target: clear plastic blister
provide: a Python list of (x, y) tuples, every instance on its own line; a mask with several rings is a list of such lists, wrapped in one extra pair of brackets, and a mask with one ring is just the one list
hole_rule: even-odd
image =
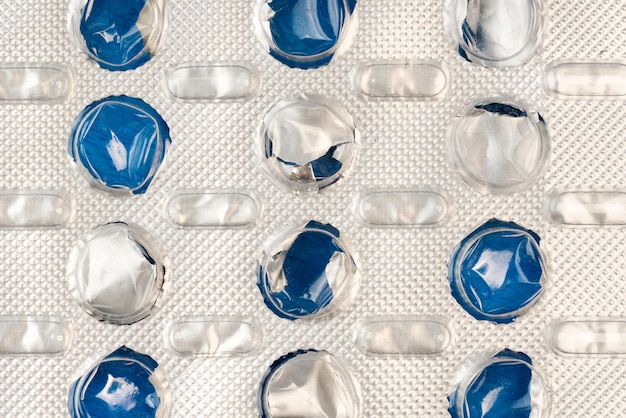
[[(532, 5), (535, 14), (524, 13), (528, 36), (508, 39), (506, 44), (488, 37), (466, 45), (468, 63), (459, 53), (459, 37), (448, 24), (450, 2), (369, 1), (356, 3), (337, 36), (327, 53), (290, 62), (318, 68), (294, 69), (269, 54), (271, 41), (258, 35), (259, 12), (268, 2), (223, 4), (195, 0), (166, 3), (168, 25), (146, 21), (134, 22), (144, 47), (134, 69), (111, 71), (86, 58), (79, 30), (68, 31), (68, 16), (76, 17), (76, 2), (10, 3), (0, 24), (0, 108), (3, 149), (0, 158), (0, 280), (4, 289), (0, 296), (0, 416), (66, 416), (69, 387), (108, 354), (125, 345), (153, 359), (166, 374), (172, 393), (171, 416), (257, 416), (259, 386), (268, 367), (283, 355), (312, 347), (340, 359), (360, 386), (360, 416), (449, 417), (447, 398), (456, 373), (466, 359), (506, 347), (530, 356), (550, 390), (550, 414), (555, 417), (620, 416), (624, 409), (624, 283), (624, 190), (622, 133), (626, 130), (626, 111), (623, 105), (624, 3), (614, 2), (519, 1), (516, 5)], [(94, 227), (120, 221), (141, 225), (162, 243), (171, 275), (158, 307), (144, 319), (129, 326), (102, 322), (85, 312), (68, 287), (67, 265), (72, 246)], [(511, 221), (537, 234), (551, 262), (549, 283), (535, 304), (512, 323), (497, 325), (471, 317), (454, 301), (447, 279), (447, 264), (454, 246), (474, 228), (492, 218)], [(291, 322), (275, 315), (264, 303), (255, 272), (259, 255), (277, 230), (311, 219), (334, 226), (359, 254), (359, 286), (353, 300), (331, 315)], [(172, 141), (159, 174), (141, 194), (105, 192), (87, 185), (72, 167), (67, 147), (74, 120), (87, 105), (108, 96), (139, 97), (167, 121)], [(340, 181), (329, 180), (322, 193), (298, 193), (263, 171), (258, 132), (270, 108), (303, 95), (337, 102), (349, 117), (345, 133), (358, 132), (358, 152), (343, 155)], [(448, 155), (449, 129), (473, 105), (495, 97), (546, 122), (551, 152), (529, 160), (497, 150), (468, 147), (471, 156), (483, 150), (483, 161), (495, 162), (481, 186), (467, 182)], [(507, 28), (485, 10), (484, 14), (460, 16), (471, 26), (486, 21), (491, 36)], [(482, 41), (491, 55), (470, 54)], [(509, 176), (512, 167), (522, 167), (522, 176)], [(305, 187), (317, 192), (320, 184), (311, 182)]]
[(542, 41), (544, 21), (543, 2), (539, 0), (507, 0), (503, 1), (485, 0), (478, 1), (474, 0), (444, 0), (444, 24), (447, 36), (452, 46), (458, 50), (458, 54), (467, 61), (487, 67), (495, 67), (514, 66), (524, 64), (530, 60), (537, 53)]
[(448, 156), (455, 169), (466, 183), (482, 193), (509, 193), (521, 190), (532, 184), (542, 172), (550, 158), (550, 141), (547, 124), (541, 114), (505, 98), (492, 98), (478, 101), (457, 115), (448, 132)]
[(166, 375), (155, 360), (148, 355), (134, 351), (126, 346), (122, 346), (101, 359), (88, 371), (71, 385), (67, 401), (68, 410), (72, 418), (86, 418), (96, 416), (153, 416), (157, 418), (170, 416), (172, 405), (172, 393)]
[(277, 1), (257, 0), (253, 17), (255, 32), (263, 48), (272, 56), (280, 62), (293, 68), (306, 69), (317, 68), (328, 64), (335, 58), (347, 50), (353, 42), (358, 24), (357, 0), (331, 0), (320, 3), (308, 0), (292, 1)]
[(360, 385), (346, 365), (339, 359), (327, 352), (310, 349), (296, 351), (282, 356), (269, 366), (259, 386), (258, 402), (259, 406), (259, 415), (263, 418), (272, 418), (298, 416), (311, 416), (344, 418), (360, 416), (361, 412), (361, 396)]
[(90, 104), (76, 117), (68, 141), (68, 154), (73, 161), (75, 170), (92, 186), (110, 192), (140, 194), (145, 193), (158, 172), (165, 158), (171, 142), (168, 125), (154, 108), (139, 98), (121, 95), (107, 97)]
[(71, 70), (56, 63), (2, 63), (0, 67), (0, 104), (57, 104), (67, 99), (72, 92), (74, 87)]
[(455, 376), (452, 391), (448, 396), (449, 406), (448, 411), (453, 418), (485, 417), (490, 416), (524, 416), (539, 418), (550, 416), (550, 392), (546, 381), (531, 358), (523, 352), (516, 352), (509, 349), (504, 349), (493, 354), (480, 353), (473, 358), (469, 359), (460, 367)]
[(339, 310), (346, 309), (356, 296), (360, 283), (359, 258), (355, 250), (338, 229), (331, 225), (312, 220), (301, 226), (295, 226), (279, 232), (267, 243), (258, 262), (257, 273), (257, 285), (267, 307), (279, 317), (292, 320), (318, 318), (330, 315), (336, 315)]
[(133, 0), (117, 3), (106, 2), (99, 0), (72, 0), (70, 4), (68, 26), (70, 38), (75, 47), (94, 61), (102, 68), (111, 71), (124, 71), (136, 69), (149, 61), (157, 52), (164, 40), (167, 30), (167, 23), (166, 4), (165, 0)]
[(452, 252), (448, 266), (448, 277), (452, 295), (462, 308), (474, 318), (502, 324), (510, 323), (529, 311), (538, 301), (547, 286), (548, 268), (546, 257), (540, 246), (540, 237), (534, 232), (511, 222), (505, 222), (492, 218), (470, 233), (457, 244)]
[(205, 102), (222, 102), (245, 101), (254, 97), (259, 92), (261, 80), (258, 69), (249, 63), (245, 62), (191, 62), (179, 64), (167, 70), (163, 78), (163, 87), (168, 95), (175, 100), (182, 102), (200, 103)]
[(316, 192), (333, 185), (343, 178), (354, 163), (358, 154), (359, 136), (355, 121), (350, 112), (336, 100), (321, 96), (305, 96), (279, 101), (267, 111), (260, 127), (256, 147), (262, 169), (278, 186), (293, 193)]
[(100, 225), (90, 231), (75, 243), (70, 253), (67, 266), (68, 286), (74, 298), (87, 313), (98, 320), (120, 325), (129, 325), (148, 317), (154, 309), (162, 304), (163, 294), (170, 285), (170, 276), (168, 259), (162, 246), (154, 236), (138, 225), (121, 222), (112, 222), (104, 225)]

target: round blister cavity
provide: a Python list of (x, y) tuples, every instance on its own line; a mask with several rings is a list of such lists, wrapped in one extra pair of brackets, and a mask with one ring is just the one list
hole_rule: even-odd
[(476, 319), (502, 323), (509, 323), (528, 311), (539, 299), (544, 289), (546, 278), (545, 258), (539, 246), (540, 239), (537, 234), (514, 223), (492, 219), (471, 233), (458, 244), (453, 251), (448, 267), (448, 274), (452, 295), (463, 308)]
[(350, 304), (358, 291), (359, 277), (355, 253), (347, 242), (340, 237), (340, 232), (330, 224), (324, 224), (314, 221), (310, 221), (303, 227), (291, 229), (269, 243), (262, 256), (257, 270), (258, 286), (268, 308), (280, 317), (292, 320), (303, 318), (314, 318), (324, 316), (342, 309)]
[(261, 157), (261, 167), (272, 180), (280, 187), (295, 193), (319, 191), (335, 183), (344, 177), (356, 158), (358, 143), (358, 134), (353, 117), (339, 102), (323, 97), (302, 97), (279, 102), (266, 113), (260, 128), (258, 150)]
[(352, 43), (357, 26), (357, 18), (355, 12), (357, 0), (258, 0), (255, 16), (255, 23), (257, 35), (266, 50), (279, 61), (293, 68), (309, 69), (326, 65), (335, 57), (347, 50)]
[(453, 418), (477, 418), (500, 417), (523, 418), (547, 416), (549, 408), (549, 392), (543, 378), (534, 365), (530, 357), (523, 353), (505, 349), (492, 356), (481, 356), (471, 359), (462, 366), (456, 374), (452, 393), (448, 395), (449, 406), (448, 411)]
[(157, 239), (147, 231), (137, 225), (118, 222), (97, 226), (77, 242), (71, 251), (68, 266), (68, 278), (70, 290), (83, 309), (91, 315), (100, 320), (119, 325), (131, 324), (147, 317), (155, 307), (163, 291), (167, 261), (163, 249)]
[(261, 418), (309, 417), (324, 418), (350, 418), (359, 417), (361, 412), (361, 393), (359, 384), (350, 371), (341, 361), (325, 351), (309, 350), (300, 350), (288, 354), (276, 360), (268, 369), (260, 384), (259, 391), (259, 408)]
[(124, 71), (134, 69), (146, 64), (157, 51), (165, 36), (166, 29), (165, 0), (74, 0), (70, 7), (70, 36), (79, 48), (98, 64), (102, 68), (112, 71)]
[(172, 395), (171, 390), (164, 374), (154, 359), (147, 355), (139, 353), (129, 348), (122, 346), (102, 359), (88, 372), (77, 380), (70, 386), (67, 405), (71, 418), (108, 417), (165, 417), (170, 414), (172, 405)]
[(125, 96), (110, 96), (90, 104), (79, 114), (74, 123), (69, 137), (68, 150), (70, 156), (76, 164), (78, 172), (94, 186), (107, 191), (140, 194), (145, 192), (157, 173), (165, 157), (170, 144), (169, 127), (155, 109), (141, 99)]
[(456, 170), (465, 182), (481, 193), (499, 194), (516, 192), (527, 187), (535, 181), (543, 171), (549, 158), (550, 146), (546, 122), (538, 112), (525, 110), (522, 106), (502, 101), (487, 101), (476, 104), (465, 111), (463, 115), (459, 116), (449, 132), (448, 145), (449, 157)]
[(543, 28), (542, 7), (542, 0), (446, 0), (445, 13), (445, 25), (452, 43), (457, 46), (460, 56), (470, 62), (476, 63), (486, 67), (497, 67), (521, 65), (528, 61), (537, 51), (541, 42)]

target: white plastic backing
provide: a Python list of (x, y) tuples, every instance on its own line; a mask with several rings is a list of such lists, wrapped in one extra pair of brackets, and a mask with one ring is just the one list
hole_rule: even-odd
[[(544, 200), (554, 190), (626, 190), (624, 139), (626, 111), (623, 100), (560, 99), (544, 90), (544, 68), (555, 61), (621, 62), (626, 59), (625, 0), (570, 1), (544, 0), (543, 46), (524, 65), (489, 69), (466, 62), (444, 39), (443, 0), (423, 1), (389, 0), (359, 1), (359, 29), (353, 45), (325, 68), (304, 71), (289, 69), (261, 49), (253, 30), (254, 1), (217, 2), (193, 0), (168, 2), (170, 25), (164, 45), (150, 61), (136, 70), (114, 73), (100, 69), (71, 45), (67, 29), (68, 1), (4, 1), (0, 13), (0, 63), (55, 63), (71, 70), (74, 80), (72, 95), (54, 106), (21, 104), (0, 105), (0, 190), (66, 190), (75, 203), (75, 214), (63, 229), (0, 230), (0, 315), (59, 316), (75, 322), (76, 342), (62, 356), (0, 356), (0, 416), (66, 416), (67, 387), (99, 357), (125, 344), (156, 359), (167, 373), (174, 393), (173, 417), (255, 417), (257, 385), (269, 364), (284, 353), (310, 347), (328, 350), (348, 364), (363, 387), (363, 417), (447, 417), (447, 390), (459, 364), (477, 353), (503, 346), (529, 354), (540, 366), (553, 391), (553, 417), (621, 417), (626, 409), (626, 362), (622, 359), (557, 356), (545, 343), (544, 329), (560, 317), (626, 317), (626, 228), (562, 228), (545, 221)], [(164, 306), (145, 321), (122, 327), (100, 322), (84, 313), (67, 288), (64, 270), (72, 244), (96, 225), (121, 219), (137, 223), (154, 233), (166, 248), (174, 278)], [(254, 274), (257, 253), (272, 232), (307, 218), (333, 223), (353, 243), (361, 257), (361, 288), (354, 302), (336, 318), (294, 323), (277, 318), (263, 305)], [(446, 262), (455, 243), (476, 225), (492, 217), (513, 220), (538, 233), (552, 258), (551, 285), (531, 312), (512, 324), (500, 326), (473, 320), (452, 300), (446, 279)], [(303, 93), (320, 94), (340, 101), (354, 116), (362, 136), (359, 157), (346, 180), (306, 199), (282, 192), (260, 171), (252, 144), (265, 110), (275, 103)], [(71, 174), (65, 145), (75, 116), (90, 102), (114, 94), (127, 94), (148, 101), (169, 123), (172, 140), (165, 171), (143, 196), (117, 196), (84, 187), (80, 178)], [(537, 108), (549, 125), (553, 150), (545, 171), (531, 186), (512, 195), (481, 195), (461, 180), (446, 160), (445, 133), (458, 109), (486, 97), (509, 96)], [(236, 316), (254, 318), (264, 325), (265, 339), (255, 355), (222, 359), (175, 355), (163, 342), (163, 332), (171, 322), (190, 316)], [(365, 317), (394, 316), (444, 316), (454, 322), (455, 339), (442, 354), (431, 356), (371, 356), (360, 351), (353, 341), (355, 325)], [(263, 201), (263, 217), (250, 229), (187, 229), (172, 225), (163, 215), (163, 206), (171, 192), (191, 189), (252, 189)], [(193, 103), (171, 100), (161, 86), (166, 71), (186, 62), (247, 62), (258, 68), (262, 84), (257, 96), (247, 101), (230, 103)], [(443, 192), (455, 210), (440, 228), (368, 228), (357, 222), (351, 210), (354, 199), (365, 191), (387, 189), (426, 188)], [(362, 100), (353, 92), (352, 73), (358, 63), (443, 61), (449, 71), (449, 91), (438, 100)]]

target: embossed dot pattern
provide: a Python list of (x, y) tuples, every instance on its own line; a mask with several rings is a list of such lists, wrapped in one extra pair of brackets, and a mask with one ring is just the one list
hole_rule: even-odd
[[(57, 189), (69, 191), (78, 210), (66, 228), (55, 230), (0, 230), (0, 315), (61, 315), (75, 322), (76, 343), (65, 355), (53, 357), (0, 357), (0, 416), (66, 416), (67, 386), (101, 356), (125, 344), (158, 360), (174, 389), (174, 416), (256, 416), (256, 387), (268, 365), (278, 356), (302, 348), (324, 349), (348, 362), (363, 388), (363, 417), (447, 417), (446, 395), (457, 367), (468, 357), (505, 346), (532, 356), (552, 389), (554, 417), (622, 416), (626, 407), (626, 360), (562, 358), (549, 351), (544, 342), (545, 325), (561, 316), (625, 316), (626, 229), (559, 229), (546, 223), (541, 212), (546, 194), (557, 188), (626, 188), (624, 141), (626, 110), (622, 102), (551, 99), (541, 88), (542, 67), (557, 59), (626, 59), (626, 2), (546, 0), (547, 23), (541, 52), (524, 66), (489, 70), (463, 61), (444, 38), (442, 19), (443, 1), (372, 0), (359, 2), (359, 30), (353, 46), (329, 66), (312, 71), (290, 70), (260, 49), (251, 20), (253, 2), (236, 1), (224, 8), (221, 3), (203, 1), (169, 2), (169, 31), (164, 45), (150, 62), (134, 71), (111, 73), (100, 69), (70, 44), (67, 32), (67, 1), (3, 1), (0, 14), (0, 62), (55, 62), (70, 68), (76, 87), (70, 99), (55, 106), (0, 105), (0, 189)], [(65, 276), (67, 257), (74, 241), (96, 225), (117, 220), (136, 222), (160, 238), (170, 258), (173, 279), (161, 309), (145, 321), (126, 327), (100, 323), (82, 311), (68, 292)], [(281, 320), (266, 309), (255, 286), (255, 259), (273, 230), (310, 218), (332, 223), (356, 246), (361, 258), (361, 290), (350, 308), (336, 317), (301, 323)], [(281, 191), (260, 172), (252, 145), (262, 116), (271, 104), (300, 93), (315, 93), (335, 98), (353, 114), (361, 134), (360, 154), (349, 176), (337, 188), (304, 200)], [(509, 326), (496, 326), (469, 318), (452, 299), (446, 280), (446, 264), (452, 247), (470, 231), (490, 217), (513, 220), (540, 234), (552, 268), (547, 292), (530, 313)], [(553, 150), (545, 174), (527, 189), (510, 196), (481, 195), (462, 182), (446, 159), (445, 133), (455, 113), (477, 99), (503, 95), (535, 106), (548, 122)], [(88, 188), (70, 168), (65, 147), (74, 116), (93, 100), (121, 93), (148, 101), (169, 123), (172, 142), (166, 161), (147, 193), (137, 198), (119, 197)], [(266, 332), (262, 349), (253, 356), (227, 359), (175, 357), (163, 345), (163, 330), (172, 321), (188, 315), (242, 315), (257, 318)], [(444, 315), (452, 320), (455, 341), (442, 355), (431, 357), (374, 357), (361, 354), (352, 342), (357, 320), (374, 315), (413, 315)], [(170, 101), (160, 85), (166, 68), (187, 61), (231, 61), (246, 60), (260, 69), (262, 84), (258, 97), (244, 103), (188, 104)], [(361, 102), (351, 90), (351, 72), (358, 61), (444, 61), (450, 72), (450, 91), (442, 100), (427, 102)], [(256, 227), (246, 230), (177, 230), (166, 223), (161, 211), (169, 191), (189, 189), (240, 188), (257, 191), (265, 207)], [(367, 229), (356, 222), (351, 213), (352, 200), (364, 189), (387, 187), (437, 188), (446, 194), (455, 209), (446, 226), (434, 229)]]

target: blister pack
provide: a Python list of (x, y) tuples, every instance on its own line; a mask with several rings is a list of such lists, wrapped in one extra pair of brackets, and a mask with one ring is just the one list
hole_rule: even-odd
[(562, 0), (266, 0), (222, 2), (155, 0), (2, 1), (0, 28), (0, 113), (3, 150), (0, 161), (0, 416), (443, 417), (624, 417), (626, 393), (626, 256), (626, 187), (622, 138), (626, 129), (626, 1), (569, 2)]

